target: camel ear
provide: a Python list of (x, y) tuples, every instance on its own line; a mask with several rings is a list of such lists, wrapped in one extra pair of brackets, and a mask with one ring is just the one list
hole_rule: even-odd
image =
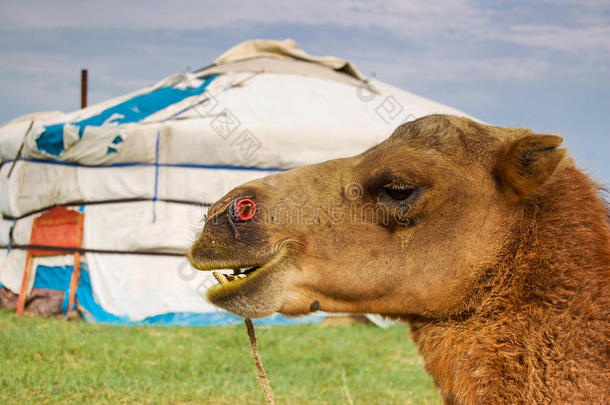
[(548, 134), (540, 135), (533, 134), (524, 136), (509, 143), (499, 154), (493, 173), (502, 190), (511, 201), (516, 202), (522, 200), (535, 192), (552, 174), (559, 163), (566, 153), (566, 149), (557, 148), (563, 140), (560, 136)]

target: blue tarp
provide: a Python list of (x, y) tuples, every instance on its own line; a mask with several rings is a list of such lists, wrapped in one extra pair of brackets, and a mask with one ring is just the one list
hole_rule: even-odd
[[(99, 126), (109, 122), (122, 124), (138, 122), (153, 114), (185, 99), (203, 93), (207, 87), (217, 76), (210, 76), (198, 87), (183, 89), (179, 89), (172, 87), (165, 87), (157, 89), (145, 94), (140, 95), (108, 108), (96, 115), (71, 124), (79, 128), (79, 138), (82, 138), (86, 126)], [(54, 156), (59, 156), (64, 149), (64, 123), (47, 126), (36, 141), (38, 149)], [(116, 152), (116, 149), (109, 146), (109, 153)], [(116, 137), (112, 144), (118, 144)]]
[[(139, 321), (133, 321), (124, 315), (118, 315), (107, 312), (94, 300), (89, 273), (85, 263), (81, 263), (80, 279), (76, 294), (76, 300), (79, 309), (87, 322), (132, 326), (133, 325), (178, 326), (207, 326), (230, 325), (240, 323), (244, 320), (233, 314), (219, 310), (209, 313), (168, 313), (150, 317)], [(67, 314), (68, 304), (68, 295), (70, 280), (73, 270), (73, 266), (49, 266), (37, 265), (34, 287), (65, 291), (62, 313)], [(309, 323), (320, 323), (325, 316), (315, 314), (297, 318), (289, 318), (278, 314), (274, 314), (268, 317), (254, 320), (254, 324), (265, 325), (289, 325)]]

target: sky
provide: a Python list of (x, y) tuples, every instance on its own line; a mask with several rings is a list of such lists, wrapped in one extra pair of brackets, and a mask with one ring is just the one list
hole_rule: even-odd
[(208, 65), (228, 48), (247, 39), (295, 39), (301, 48), (314, 55), (332, 55), (350, 60), (366, 75), (456, 108), (490, 124), (532, 128), (535, 132), (560, 134), (579, 165), (599, 183), (610, 184), (610, 0), (512, 0), (486, 1), (442, 0), (431, 2), (413, 0), (391, 1), (372, 0), (302, 1), (172, 1), (73, 1), (14, 1), (0, 0), (0, 123), (31, 112), (53, 110), (74, 111), (80, 104), (80, 68), (89, 69), (89, 104), (136, 90), (177, 72), (184, 72)]

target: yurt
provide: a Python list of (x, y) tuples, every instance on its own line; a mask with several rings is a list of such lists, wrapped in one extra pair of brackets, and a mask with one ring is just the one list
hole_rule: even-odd
[[(314, 57), (301, 50), (294, 41), (253, 40), (239, 44), (202, 69), (170, 76), (147, 88), (69, 113), (33, 113), (0, 126), (0, 306), (40, 315), (64, 314), (91, 322), (131, 325), (225, 325), (240, 321), (237, 317), (214, 307), (205, 300), (205, 290), (216, 281), (207, 273), (194, 270), (184, 256), (201, 226), (208, 206), (238, 184), (283, 170), (359, 153), (386, 138), (398, 124), (432, 113), (465, 114), (457, 110), (364, 76), (352, 63), (333, 57)], [(316, 313), (302, 318), (287, 318), (277, 314), (257, 321), (269, 325), (321, 322), (325, 315)]]

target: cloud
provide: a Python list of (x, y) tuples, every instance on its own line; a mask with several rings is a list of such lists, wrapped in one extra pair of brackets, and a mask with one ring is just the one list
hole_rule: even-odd
[[(233, 0), (202, 2), (198, 0), (182, 0), (169, 3), (161, 0), (127, 2), (115, 0), (99, 1), (86, 0), (44, 1), (5, 2), (1, 5), (0, 26), (7, 28), (55, 29), (60, 28), (93, 28), (143, 30), (164, 29), (197, 30), (220, 27), (238, 29), (243, 25), (285, 23), (320, 25), (329, 24), (352, 27), (384, 29), (412, 39), (418, 38), (476, 36), (481, 38), (490, 33), (506, 31), (518, 22), (528, 21), (528, 25), (539, 25), (550, 19), (560, 20), (562, 24), (574, 24), (580, 21), (583, 26), (607, 25), (610, 4), (599, 1), (531, 1), (521, 0), (491, 3), (462, 0), (442, 0), (426, 3), (416, 0), (395, 0), (391, 1), (373, 0), (339, 0), (331, 2), (316, 0), (295, 3), (278, 0), (245, 2)], [(571, 35), (567, 30), (554, 33)], [(590, 32), (598, 37), (604, 32)]]
[[(4, 27), (55, 28), (96, 28), (171, 29), (179, 27), (183, 29), (198, 29), (229, 26), (238, 22), (261, 23), (298, 23), (321, 24), (330, 23), (361, 27), (374, 26), (413, 27), (420, 25), (419, 21), (434, 17), (453, 16), (449, 21), (456, 26), (481, 14), (465, 0), (443, 0), (425, 5), (415, 0), (399, 1), (359, 1), (339, 0), (332, 2), (317, 0), (295, 3), (278, 0), (245, 2), (234, 0), (203, 2), (196, 0), (183, 0), (170, 3), (158, 0), (131, 2), (108, 0), (104, 2), (87, 0), (81, 1), (68, 0), (63, 2), (51, 1), (3, 2), (0, 21)], [(406, 25), (405, 17), (411, 20)]]
[[(458, 63), (467, 70), (467, 61), (472, 59), (471, 68), (474, 74), (486, 74), (482, 61), (489, 60), (491, 65), (502, 67), (498, 71), (503, 78), (514, 72), (516, 78), (526, 78), (543, 71), (542, 66), (552, 64), (552, 58), (577, 57), (610, 65), (610, 25), (608, 21), (610, 2), (563, 0), (557, 2), (516, 0), (495, 2), (458, 0), (443, 0), (425, 3), (417, 0), (387, 1), (340, 0), (331, 2), (316, 0), (295, 3), (277, 0), (245, 2), (230, 0), (203, 3), (197, 0), (185, 0), (168, 3), (160, 0), (133, 2), (110, 0), (104, 2), (67, 0), (62, 2), (43, 1), (21, 2), (4, 2), (1, 6), (0, 25), (9, 37), (11, 30), (34, 30), (44, 36), (46, 31), (72, 29), (91, 33), (109, 31), (128, 32), (119, 42), (129, 41), (142, 35), (149, 37), (159, 30), (175, 34), (175, 47), (192, 33), (212, 32), (218, 37), (267, 32), (278, 26), (307, 27), (310, 32), (331, 35), (327, 27), (333, 27), (335, 31), (353, 31), (356, 38), (351, 42), (347, 34), (342, 38), (348, 46), (354, 47), (362, 33), (378, 33), (376, 47), (385, 42), (411, 44), (410, 52), (429, 60), (437, 60), (444, 54), (447, 60), (462, 58)], [(525, 65), (518, 57), (500, 64), (494, 61), (493, 48), (505, 51), (511, 47), (519, 47), (519, 54), (530, 60), (536, 58), (539, 62)], [(140, 52), (147, 50), (152, 54), (168, 43), (158, 44), (151, 41), (136, 41)], [(107, 43), (106, 51), (115, 44)], [(393, 47), (399, 51), (404, 45)]]
[(584, 26), (575, 28), (552, 25), (515, 25), (510, 27), (507, 31), (496, 36), (497, 39), (513, 42), (528, 47), (537, 47), (560, 51), (566, 53), (573, 53), (589, 55), (594, 55), (606, 59), (610, 53), (610, 25), (600, 26)]
[(596, 0), (441, 0), (436, 2), (363, 0), (288, 2), (278, 0), (240, 2), (232, 0), (202, 2), (198, 0), (168, 2), (160, 1), (46, 1), (3, 1), (0, 7), (0, 122), (37, 110), (61, 109), (67, 111), (77, 108), (79, 71), (83, 66), (90, 69), (90, 102), (96, 102), (141, 88), (171, 74), (204, 66), (229, 47), (248, 38), (293, 38), (308, 52), (319, 55), (329, 54), (352, 60), (366, 74), (464, 110), (487, 121), (508, 124), (516, 123), (537, 112), (531, 123), (541, 129), (557, 122), (575, 133), (582, 127), (596, 136), (596, 142), (605, 142), (601, 136), (610, 123), (600, 111), (610, 108), (605, 91), (610, 89), (610, 3)]

